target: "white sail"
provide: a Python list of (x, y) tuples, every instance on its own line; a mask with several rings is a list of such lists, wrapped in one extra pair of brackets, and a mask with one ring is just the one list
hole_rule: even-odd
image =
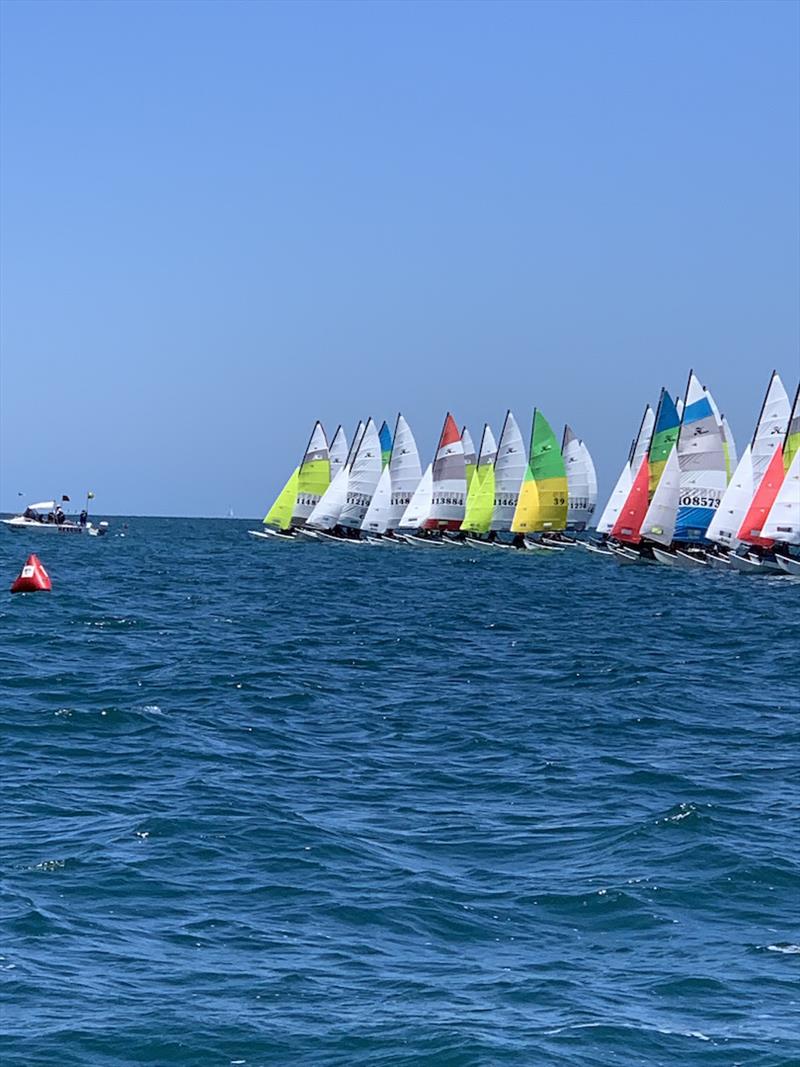
[(596, 528), (598, 533), (603, 534), (610, 533), (630, 492), (633, 482), (633, 475), (630, 463), (626, 463), (622, 470), (606, 505), (598, 520)]
[[(565, 426), (562, 444), (562, 454), (566, 471), (568, 490), (567, 530), (585, 530), (596, 505), (596, 480), (593, 463), (587, 449), (569, 426)], [(592, 482), (594, 493), (592, 500)]]
[(683, 418), (684, 406), (684, 400), (679, 396), (675, 396), (675, 405), (679, 418)]
[(298, 491), (291, 519), (291, 525), (302, 525), (308, 518), (330, 482), (329, 450), (325, 433), (321, 423), (316, 421), (299, 469)]
[(724, 495), (728, 482), (721, 422), (716, 406), (707, 389), (702, 386), (695, 374), (690, 372), (679, 435), (676, 447), (681, 474), (680, 483), (681, 491), (674, 533), (675, 541), (697, 543), (705, 541), (707, 530)]
[(681, 473), (678, 452), (674, 447), (670, 453), (641, 527), (640, 532), (641, 536), (649, 540), (668, 546), (673, 541), (681, 491)]
[(391, 474), (391, 497), (386, 520), (386, 529), (392, 530), (398, 527), (403, 514), (410, 503), (414, 492), (421, 480), (421, 465), (416, 441), (409, 425), (401, 413), (397, 419), (393, 440), (392, 452), (389, 467)]
[(463, 443), (452, 415), (448, 413), (445, 419), (432, 468), (433, 485), (431, 510), (425, 525), (427, 529), (458, 529), (465, 516), (466, 490), (466, 470)]
[(410, 529), (418, 529), (426, 522), (430, 515), (432, 506), (433, 484), (433, 467), (431, 463), (426, 469), (420, 480), (408, 506), (402, 514), (399, 524), (399, 528)]
[(349, 478), (349, 467), (345, 464), (337, 472), (328, 488), (314, 508), (306, 521), (306, 525), (318, 529), (327, 530), (333, 527), (338, 523), (341, 512), (346, 502)]
[(329, 455), (331, 467), (331, 479), (333, 479), (340, 468), (346, 463), (348, 452), (348, 444), (345, 432), (341, 424), (337, 429), (331, 442), (329, 449)]
[(737, 535), (754, 495), (755, 490), (752, 460), (752, 446), (748, 444), (727, 487), (717, 510), (708, 527), (706, 534), (707, 538), (721, 545), (732, 548), (739, 544)]
[(800, 448), (794, 456), (761, 531), (761, 536), (781, 543), (795, 545), (800, 544)]
[(462, 429), (461, 440), (464, 448), (465, 464), (468, 467), (477, 465), (477, 458), (475, 446), (469, 430), (465, 425)]
[(655, 412), (648, 403), (645, 409), (629, 461), (629, 465), (632, 472), (638, 471), (642, 460), (649, 451), (656, 419)]
[(351, 463), (346, 499), (339, 518), (339, 525), (356, 529), (360, 528), (382, 472), (382, 461), (380, 440), (377, 428), (371, 417), (368, 421)]
[(598, 494), (598, 486), (595, 466), (591, 455), (584, 441), (581, 439), (581, 448), (584, 455), (584, 460), (587, 472), (589, 486), (588, 501), (589, 503), (586, 524), (587, 528), (596, 508)]
[(491, 427), (487, 422), (484, 427), (477, 463), (479, 468), (495, 464), (498, 448)]
[(527, 453), (520, 429), (510, 409), (506, 416), (497, 450), (497, 456), (495, 462), (495, 494), (493, 515), (490, 530), (495, 531), (509, 531), (511, 526), (527, 464)]
[(752, 443), (752, 461), (754, 484), (754, 489), (757, 489), (776, 449), (782, 447), (790, 416), (790, 401), (779, 375), (773, 372), (760, 415)]
[(361, 527), (366, 532), (383, 534), (387, 528), (392, 496), (390, 467), (387, 465), (382, 472), (375, 491), (365, 514)]

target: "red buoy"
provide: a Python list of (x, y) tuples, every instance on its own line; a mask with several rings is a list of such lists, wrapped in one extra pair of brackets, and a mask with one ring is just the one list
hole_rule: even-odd
[(52, 587), (50, 578), (43, 565), (35, 554), (31, 554), (28, 558), (20, 573), (11, 586), (11, 592), (50, 591)]

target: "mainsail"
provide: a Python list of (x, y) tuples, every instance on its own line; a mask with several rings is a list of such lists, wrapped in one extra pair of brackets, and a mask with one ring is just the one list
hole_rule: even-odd
[(383, 468), (379, 482), (363, 520), (362, 529), (369, 532), (382, 534), (397, 527), (404, 511), (410, 502), (413, 492), (420, 480), (420, 466), (417, 448), (411, 430), (403, 416), (399, 414), (396, 421), (392, 448), (388, 465)]
[(523, 438), (513, 413), (509, 410), (506, 415), (498, 447), (494, 471), (495, 493), (492, 519), (490, 529), (494, 531), (508, 531), (511, 526), (527, 464)]
[(392, 434), (385, 420), (381, 426), (379, 433), (382, 465), (385, 468), (388, 464), (390, 459), (392, 448)]
[(565, 425), (562, 441), (562, 455), (565, 465), (568, 488), (567, 529), (579, 531), (586, 529), (596, 505), (597, 487), (595, 469), (590, 455), (584, 443), (574, 433), (569, 426)]
[(706, 537), (725, 547), (735, 547), (738, 540), (738, 533), (754, 495), (776, 449), (780, 449), (789, 418), (789, 400), (779, 376), (773, 371), (765, 396), (751, 443), (747, 447), (737, 466), (707, 531)]
[(699, 543), (706, 541), (706, 532), (727, 487), (726, 462), (721, 424), (713, 400), (694, 374), (690, 372), (680, 430), (676, 449), (680, 471), (680, 500), (675, 523), (674, 540), (684, 543)]
[(773, 372), (764, 401), (752, 443), (752, 449), (754, 482), (757, 487), (769, 465), (776, 449), (781, 449), (787, 430), (790, 414), (789, 399), (779, 375)]
[(645, 409), (629, 460), (631, 472), (638, 472), (642, 459), (649, 453), (656, 421), (656, 414), (648, 403)]
[(474, 443), (468, 428), (464, 426), (461, 433), (461, 439), (464, 449), (465, 471), (467, 491), (468, 493), (474, 475), (476, 470), (477, 458)]
[(783, 447), (784, 461), (785, 469), (788, 471), (800, 447), (800, 386), (798, 386), (795, 396), (789, 423)]
[(390, 505), (386, 519), (386, 528), (390, 530), (396, 529), (400, 524), (401, 517), (411, 501), (413, 494), (421, 480), (421, 466), (417, 445), (409, 424), (400, 413), (396, 423), (389, 467), (391, 474), (391, 494)]
[(548, 422), (539, 410), (535, 408), (532, 428), (529, 458), (511, 528), (513, 533), (560, 531), (565, 529), (567, 517), (567, 480), (565, 466), (557, 440)]
[(363, 422), (359, 422), (356, 429), (350, 451), (344, 463), (339, 468), (328, 487), (306, 521), (308, 526), (324, 530), (328, 530), (336, 526), (347, 500), (350, 471), (350, 467), (361, 440), (364, 430)]
[(483, 433), (475, 473), (468, 490), (464, 521), (461, 525), (461, 530), (482, 534), (488, 533), (493, 518), (495, 490), (495, 462), (497, 455), (497, 446), (490, 426), (486, 423)]
[(375, 422), (369, 418), (351, 464), (350, 468), (346, 499), (338, 520), (341, 526), (356, 529), (361, 527), (368, 506), (377, 487), (382, 470), (381, 444)]
[(800, 544), (800, 450), (796, 450), (779, 490), (761, 531), (763, 537), (776, 542), (795, 545)]
[(733, 433), (726, 417), (722, 414), (721, 423), (726, 464), (727, 481), (730, 482), (733, 472), (736, 468), (738, 461), (737, 450)]
[(338, 471), (346, 462), (348, 453), (348, 445), (346, 435), (342, 426), (339, 424), (329, 447), (329, 456), (331, 471), (331, 479), (332, 481)]
[(331, 472), (328, 444), (322, 424), (317, 420), (313, 429), (299, 469), (297, 485), (297, 494), (291, 520), (292, 525), (303, 525), (330, 484)]
[(648, 490), (651, 499), (655, 491), (669, 456), (677, 440), (681, 418), (675, 403), (666, 390), (662, 388), (653, 433), (648, 452), (649, 483)]
[(457, 530), (464, 518), (466, 491), (466, 475), (463, 443), (452, 415), (447, 413), (432, 468), (432, 502), (430, 514), (423, 524), (426, 529)]
[(605, 535), (610, 534), (624, 506), (633, 485), (634, 475), (640, 470), (642, 462), (647, 456), (651, 443), (656, 416), (649, 403), (645, 408), (637, 435), (632, 444), (628, 460), (622, 469), (612, 492), (598, 520), (596, 528), (598, 533)]

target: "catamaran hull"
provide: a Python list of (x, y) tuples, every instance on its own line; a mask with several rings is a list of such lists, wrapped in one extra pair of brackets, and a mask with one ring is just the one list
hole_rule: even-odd
[(249, 530), (248, 533), (253, 537), (260, 540), (294, 541), (295, 537), (291, 533), (287, 533), (275, 530), (266, 529), (264, 530)]
[(430, 548), (443, 549), (449, 547), (443, 539), (428, 538), (420, 537), (410, 534), (405, 534), (404, 537), (406, 543), (414, 547)]
[(785, 573), (795, 576), (800, 577), (800, 559), (791, 558), (778, 555), (776, 559), (779, 566)]
[(649, 564), (654, 561), (644, 556), (632, 549), (622, 546), (613, 546), (610, 550), (615, 559), (623, 565), (634, 565)]
[(652, 545), (652, 551), (656, 561), (660, 564), (687, 570), (692, 570), (698, 567), (703, 567), (708, 566), (704, 558), (693, 556), (680, 550), (671, 551)]
[(762, 574), (775, 573), (781, 570), (780, 566), (770, 560), (761, 559), (747, 555), (738, 555), (732, 552), (729, 557), (729, 563), (731, 568), (743, 573), (758, 574)]

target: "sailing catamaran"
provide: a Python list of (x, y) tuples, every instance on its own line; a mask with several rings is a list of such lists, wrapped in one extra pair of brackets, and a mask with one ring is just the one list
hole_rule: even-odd
[(717, 566), (728, 566), (734, 562), (731, 555), (736, 554), (741, 558), (734, 563), (736, 569), (747, 570), (759, 567), (758, 553), (747, 551), (744, 547), (737, 553), (742, 543), (739, 533), (749, 508), (776, 449), (780, 447), (787, 430), (790, 417), (789, 399), (780, 377), (773, 371), (766, 392), (752, 440), (739, 461), (707, 531), (707, 538), (717, 546), (715, 551), (708, 554), (708, 561)]
[(568, 487), (567, 530), (574, 531), (583, 531), (587, 529), (596, 506), (597, 498), (597, 480), (594, 464), (588, 449), (583, 441), (577, 437), (569, 426), (565, 425), (561, 449), (566, 471)]
[(489, 542), (484, 540), (489, 533), (493, 518), (495, 495), (495, 466), (498, 450), (491, 428), (487, 422), (484, 427), (475, 472), (468, 489), (464, 520), (461, 524), (461, 531), (468, 535), (466, 541), (469, 545), (482, 547)]
[(388, 464), (384, 467), (379, 482), (363, 520), (361, 529), (369, 542), (399, 544), (404, 542), (393, 536), (421, 478), (421, 467), (416, 442), (409, 425), (402, 414), (398, 414)]
[(452, 415), (448, 412), (445, 419), (434, 461), (424, 475), (408, 507), (402, 517), (400, 525), (402, 530), (411, 529), (403, 535), (408, 543), (428, 547), (443, 547), (454, 542), (443, 535), (447, 532), (456, 532), (464, 519), (466, 496), (466, 469), (463, 443)]
[(701, 385), (694, 372), (690, 371), (677, 443), (671, 451), (641, 528), (644, 545), (649, 544), (656, 562), (686, 567), (707, 565), (703, 548), (707, 543), (706, 532), (727, 486), (726, 460), (722, 424), (714, 401), (707, 389)]
[[(531, 548), (560, 550), (557, 546), (544, 540), (541, 535), (562, 532), (566, 529), (568, 489), (565, 464), (553, 430), (539, 409), (534, 409), (528, 460), (510, 531), (515, 534), (515, 546)], [(539, 539), (532, 539), (525, 535), (540, 534)]]
[(653, 433), (656, 415), (649, 403), (645, 408), (636, 437), (632, 441), (627, 460), (621, 471), (610, 496), (597, 522), (596, 531), (600, 536), (600, 541), (581, 541), (582, 546), (592, 552), (608, 555), (612, 553), (607, 544), (615, 524), (632, 488), (634, 471), (639, 469), (642, 458), (648, 453)]
[(620, 562), (629, 563), (647, 562), (653, 559), (651, 550), (646, 546), (642, 546), (641, 528), (644, 523), (650, 502), (655, 494), (670, 455), (676, 445), (680, 424), (680, 418), (677, 405), (666, 389), (662, 388), (650, 442), (633, 474), (630, 490), (618, 513), (610, 533), (610, 548)]
[(292, 473), (263, 520), (264, 529), (260, 531), (249, 531), (252, 536), (260, 538), (269, 537), (287, 540), (293, 538), (296, 528), (304, 524), (330, 484), (331, 468), (329, 448), (322, 424), (318, 420), (314, 425), (309, 441), (300, 464)]

